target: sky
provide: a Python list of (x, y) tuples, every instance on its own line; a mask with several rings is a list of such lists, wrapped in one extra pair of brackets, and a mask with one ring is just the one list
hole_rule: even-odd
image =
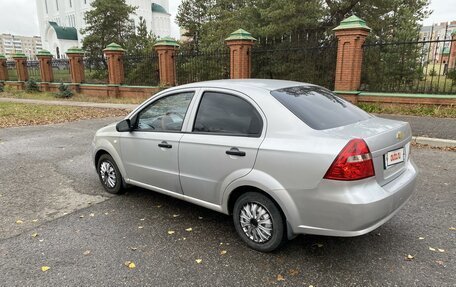
[[(33, 35), (39, 35), (38, 20), (36, 10), (36, 0), (0, 0), (0, 33), (7, 33), (30, 36)], [(424, 20), (424, 25), (431, 25), (434, 23), (438, 23), (447, 21), (456, 20), (456, 9), (455, 0), (431, 0), (430, 8), (434, 11), (428, 19)], [(174, 20), (177, 13), (177, 8), (181, 1), (182, 0), (170, 0), (170, 12), (172, 15), (172, 27), (171, 32), (173, 37), (178, 38), (179, 36), (179, 29)]]

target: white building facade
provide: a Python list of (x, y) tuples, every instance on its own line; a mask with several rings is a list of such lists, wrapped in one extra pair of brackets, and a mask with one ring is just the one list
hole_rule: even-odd
[[(50, 51), (55, 57), (60, 58), (70, 48), (76, 46), (81, 47), (83, 37), (80, 32), (86, 25), (83, 14), (92, 8), (90, 4), (95, 0), (36, 0), (39, 25), (43, 48)], [(126, 0), (127, 4), (137, 7), (136, 14), (132, 15), (131, 20), (137, 26), (139, 23), (139, 17), (144, 18), (149, 32), (158, 37), (170, 36), (171, 30), (171, 16), (169, 13), (169, 0)]]

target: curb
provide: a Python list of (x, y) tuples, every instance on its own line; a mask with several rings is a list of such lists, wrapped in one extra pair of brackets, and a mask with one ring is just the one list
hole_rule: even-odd
[(437, 147), (456, 147), (456, 140), (443, 139), (435, 138), (430, 138), (417, 136), (413, 136), (412, 138), (412, 142), (420, 144), (432, 146)]

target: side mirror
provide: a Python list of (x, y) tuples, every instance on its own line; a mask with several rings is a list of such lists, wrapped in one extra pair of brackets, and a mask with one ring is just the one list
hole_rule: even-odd
[(132, 130), (131, 123), (130, 119), (125, 119), (121, 121), (116, 125), (116, 130), (119, 132), (130, 132)]

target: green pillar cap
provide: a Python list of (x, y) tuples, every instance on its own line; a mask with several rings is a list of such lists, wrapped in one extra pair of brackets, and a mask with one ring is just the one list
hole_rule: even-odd
[(0, 54), (0, 59), (6, 59), (6, 57), (2, 54)]
[(365, 21), (354, 15), (351, 16), (345, 19), (340, 22), (340, 25), (333, 29), (333, 31), (343, 30), (356, 29), (364, 29), (369, 31), (372, 29), (367, 26)]
[(114, 51), (125, 52), (125, 48), (124, 50), (120, 45), (115, 43), (112, 43), (108, 45), (107, 46), (103, 51)]
[(19, 58), (17, 59), (22, 58), (27, 58), (27, 56), (23, 53), (16, 53), (12, 56), (14, 59)]
[(180, 46), (175, 39), (174, 39), (170, 37), (163, 37), (159, 39), (158, 40), (154, 46), (171, 46), (178, 47)]
[(227, 41), (231, 41), (242, 40), (255, 41), (257, 40), (253, 37), (252, 37), (251, 33), (250, 33), (243, 29), (238, 29), (229, 35), (229, 37), (224, 40)]
[(37, 57), (44, 56), (52, 56), (52, 55), (49, 51), (45, 50), (40, 50), (36, 55)]
[(80, 49), (82, 48), (74, 47), (72, 47), (66, 51), (66, 54), (84, 54), (84, 50)]

